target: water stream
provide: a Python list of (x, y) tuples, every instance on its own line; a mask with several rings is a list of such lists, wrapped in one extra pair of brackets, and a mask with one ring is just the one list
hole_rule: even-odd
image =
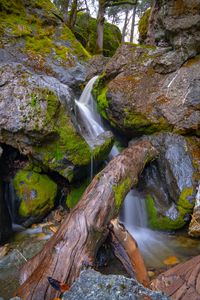
[[(145, 259), (147, 266), (151, 268), (159, 268), (163, 266), (163, 261), (171, 256), (176, 256), (181, 261), (187, 259), (193, 255), (198, 254), (199, 248), (198, 243), (193, 243), (191, 238), (187, 237), (183, 238), (183, 236), (171, 236), (167, 234), (155, 231), (148, 228), (148, 216), (147, 216), (145, 200), (144, 196), (134, 188), (127, 195), (124, 201), (124, 203), (119, 216), (120, 220), (137, 241)], [(98, 76), (94, 76), (87, 84), (80, 98), (76, 103), (81, 117), (81, 122), (84, 126), (82, 128), (83, 135), (88, 142), (88, 143), (97, 138), (98, 135), (106, 130), (96, 108), (96, 104), (91, 94), (92, 88)], [(108, 158), (111, 159), (119, 153), (118, 148), (114, 145)], [(192, 247), (188, 250), (189, 243)], [(186, 243), (187, 247), (184, 247)]]

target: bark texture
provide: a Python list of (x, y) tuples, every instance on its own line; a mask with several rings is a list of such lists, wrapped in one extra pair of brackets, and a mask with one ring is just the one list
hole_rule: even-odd
[(138, 141), (125, 150), (108, 164), (104, 170), (97, 174), (86, 190), (78, 204), (66, 218), (63, 222), (57, 233), (51, 238), (40, 253), (24, 265), (21, 274), (22, 284), (15, 294), (25, 300), (51, 300), (55, 297), (59, 297), (59, 292), (53, 289), (48, 282), (47, 277), (52, 277), (57, 280), (68, 283), (70, 286), (79, 275), (81, 269), (84, 265), (93, 264), (96, 253), (108, 233), (107, 225), (112, 218), (116, 217), (123, 201), (130, 188), (137, 183), (139, 175), (143, 169), (146, 163), (153, 159), (157, 154), (156, 149), (147, 141)]

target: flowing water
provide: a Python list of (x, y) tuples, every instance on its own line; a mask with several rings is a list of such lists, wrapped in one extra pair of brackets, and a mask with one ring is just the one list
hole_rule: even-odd
[[(127, 195), (124, 201), (124, 203), (119, 216), (120, 220), (137, 241), (145, 259), (147, 266), (151, 268), (159, 268), (163, 266), (163, 261), (170, 256), (176, 256), (181, 261), (190, 258), (191, 256), (199, 254), (200, 246), (198, 242), (186, 236), (181, 235), (171, 236), (167, 234), (155, 231), (148, 228), (148, 216), (147, 216), (145, 200), (144, 196), (134, 188)], [(93, 140), (98, 137), (98, 135), (106, 130), (102, 122), (101, 118), (96, 109), (96, 105), (91, 93), (93, 86), (98, 76), (94, 76), (87, 84), (80, 98), (76, 103), (80, 114), (82, 126), (82, 131), (83, 135), (89, 144)], [(111, 159), (119, 153), (118, 148), (114, 145), (108, 158)]]

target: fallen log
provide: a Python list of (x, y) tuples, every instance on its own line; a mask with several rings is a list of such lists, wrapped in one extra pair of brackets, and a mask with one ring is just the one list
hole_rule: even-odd
[(165, 272), (159, 275), (156, 279), (151, 282), (151, 288), (155, 290), (159, 290), (163, 292), (173, 300), (200, 300), (200, 255), (199, 255), (183, 263), (181, 263)]
[(110, 220), (116, 217), (123, 201), (126, 195), (132, 187), (137, 184), (139, 174), (141, 173), (146, 163), (152, 160), (158, 154), (156, 150), (149, 141), (138, 141), (126, 149), (119, 155), (112, 160), (99, 174), (97, 174), (88, 187), (77, 205), (65, 219), (56, 233), (47, 243), (41, 252), (25, 264), (21, 273), (21, 280), (22, 284), (15, 294), (25, 300), (50, 300), (59, 296), (59, 292), (53, 289), (49, 284), (47, 278), (51, 277), (61, 282), (71, 285), (79, 275), (81, 268), (85, 265), (92, 265), (98, 249), (107, 236), (109, 231), (107, 227)]
[[(125, 228), (123, 225), (118, 222), (118, 219), (113, 219), (115, 220), (111, 220), (110, 225), (111, 223), (110, 229), (114, 236), (116, 237), (128, 256), (129, 260), (127, 262), (127, 258), (122, 255), (122, 256), (117, 253), (116, 254), (124, 266), (127, 270), (127, 271), (132, 270), (134, 270), (135, 276), (139, 283), (143, 284), (145, 287), (149, 287), (150, 282), (143, 258), (138, 247), (138, 245), (136, 241)], [(130, 266), (131, 263), (132, 269)]]

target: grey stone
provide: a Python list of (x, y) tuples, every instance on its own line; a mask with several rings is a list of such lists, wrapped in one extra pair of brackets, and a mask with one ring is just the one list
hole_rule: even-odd
[(103, 275), (93, 270), (86, 270), (81, 272), (80, 276), (72, 286), (69, 292), (64, 293), (62, 300), (75, 300), (79, 299), (96, 300), (121, 300), (141, 300), (145, 298), (145, 296), (152, 300), (168, 300), (169, 298), (160, 292), (152, 291), (144, 287), (135, 280), (125, 277), (121, 275)]

